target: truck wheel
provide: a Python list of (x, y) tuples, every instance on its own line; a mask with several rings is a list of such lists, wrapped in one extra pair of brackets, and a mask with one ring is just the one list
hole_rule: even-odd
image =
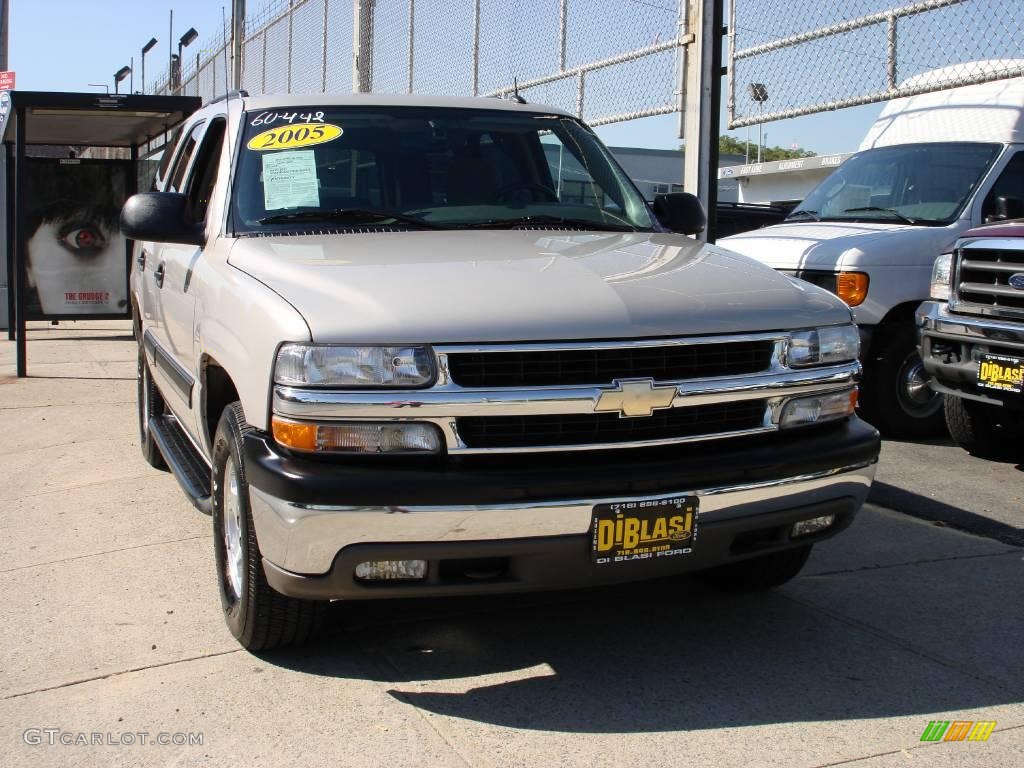
[(781, 585), (796, 577), (805, 564), (810, 555), (813, 544), (799, 547), (740, 561), (700, 572), (699, 577), (705, 583), (714, 589), (727, 592), (745, 592), (767, 590)]
[(251, 651), (262, 651), (305, 642), (314, 635), (321, 621), (325, 604), (288, 597), (273, 590), (267, 582), (251, 513), (242, 446), (243, 435), (252, 429), (245, 422), (240, 403), (234, 402), (226, 407), (219, 422), (213, 446), (213, 533), (219, 589), (226, 622), (231, 632), (243, 647)]
[(140, 344), (138, 354), (137, 377), (137, 408), (140, 445), (143, 457), (149, 465), (157, 469), (167, 470), (167, 465), (149, 429), (149, 418), (154, 415), (160, 415), (164, 410), (164, 402), (152, 379), (143, 348)]
[(947, 396), (945, 400), (945, 418), (950, 433), (955, 442), (970, 453), (983, 458), (1013, 458), (1015, 448), (1020, 453), (1017, 437), (1021, 423), (1020, 416), (1000, 407), (967, 400), (959, 397)]
[(916, 438), (941, 435), (945, 428), (942, 403), (943, 395), (931, 389), (916, 343), (916, 330), (908, 324), (878, 327), (877, 352), (867, 364), (862, 392), (862, 409), (867, 420), (888, 437)]

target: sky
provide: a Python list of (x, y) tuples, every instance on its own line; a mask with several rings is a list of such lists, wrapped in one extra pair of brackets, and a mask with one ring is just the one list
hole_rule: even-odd
[[(174, 4), (149, 0), (10, 0), (9, 67), (17, 73), (17, 87), (22, 90), (104, 91), (93, 84), (113, 86), (113, 73), (134, 61), (133, 89), (141, 90), (140, 49), (153, 36), (159, 43), (146, 57), (146, 83), (151, 84), (167, 70), (169, 11), (174, 10), (173, 38), (175, 50), (178, 38), (191, 26), (199, 32), (198, 46), (221, 32), (222, 10), (230, 15), (230, 0), (220, 4), (214, 0), (175, 0)], [(823, 154), (855, 150), (883, 106), (876, 104), (770, 123), (764, 125), (765, 143), (769, 146), (797, 146)], [(601, 127), (597, 131), (608, 145), (658, 148), (678, 148), (678, 115), (666, 115)], [(263, 0), (248, 0), (251, 11), (262, 8)], [(744, 141), (746, 128), (728, 133)], [(750, 128), (751, 141), (757, 141), (757, 127)]]

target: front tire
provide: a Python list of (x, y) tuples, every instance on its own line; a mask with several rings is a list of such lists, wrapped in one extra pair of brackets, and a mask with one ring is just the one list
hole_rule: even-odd
[(916, 332), (913, 326), (905, 325), (878, 326), (876, 333), (877, 354), (872, 353), (872, 359), (867, 363), (861, 395), (862, 406), (866, 419), (888, 437), (905, 438), (939, 437), (944, 431), (943, 395), (930, 389), (916, 342)]
[(137, 376), (137, 407), (139, 438), (142, 455), (148, 464), (154, 468), (167, 471), (168, 467), (149, 429), (149, 419), (153, 416), (163, 414), (165, 407), (163, 399), (153, 381), (142, 345), (140, 343), (138, 353)]
[(252, 429), (246, 424), (240, 404), (236, 401), (225, 408), (217, 428), (213, 449), (213, 531), (219, 590), (226, 623), (233, 636), (249, 651), (261, 651), (303, 643), (314, 635), (321, 621), (325, 604), (292, 598), (276, 592), (267, 583), (250, 507), (242, 444), (243, 436)]
[(797, 576), (809, 558), (813, 545), (803, 546), (739, 561), (700, 572), (700, 579), (711, 588), (725, 592), (750, 592), (767, 590), (783, 585)]
[(950, 433), (955, 442), (971, 454), (984, 458), (1012, 458), (1021, 453), (1018, 440), (1021, 417), (1005, 408), (947, 395), (945, 399), (945, 418)]

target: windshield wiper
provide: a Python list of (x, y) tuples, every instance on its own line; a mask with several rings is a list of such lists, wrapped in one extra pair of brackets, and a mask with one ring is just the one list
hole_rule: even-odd
[(267, 224), (301, 222), (314, 222), (318, 221), (331, 222), (348, 220), (366, 222), (381, 222), (391, 220), (409, 225), (432, 229), (447, 229), (443, 225), (417, 217), (400, 213), (372, 209), (352, 208), (340, 208), (329, 210), (313, 210), (271, 215), (258, 220), (260, 224)]
[(637, 231), (636, 227), (586, 219), (545, 215), (528, 215), (516, 218), (492, 219), (470, 222), (451, 223), (451, 227), (459, 229), (510, 229), (521, 226), (544, 225), (562, 225), (576, 229), (587, 229), (605, 231)]
[(874, 206), (864, 206), (844, 209), (843, 213), (868, 212), (884, 212), (890, 214), (906, 223), (913, 225), (917, 223), (916, 220), (901, 213), (897, 210), (893, 208), (889, 208)]
[(784, 218), (788, 221), (798, 216), (803, 216), (814, 220), (815, 221), (821, 221), (817, 211), (805, 209), (801, 209), (792, 212)]

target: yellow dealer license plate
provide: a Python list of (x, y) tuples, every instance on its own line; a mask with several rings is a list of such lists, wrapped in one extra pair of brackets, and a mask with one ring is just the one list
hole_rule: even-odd
[(980, 359), (978, 373), (978, 386), (985, 388), (1018, 394), (1024, 391), (1024, 360), (1018, 358), (988, 354), (983, 354)]
[(674, 496), (666, 498), (601, 504), (594, 506), (592, 517), (592, 562), (601, 565), (683, 556), (691, 553), (696, 536), (698, 501), (697, 496)]

